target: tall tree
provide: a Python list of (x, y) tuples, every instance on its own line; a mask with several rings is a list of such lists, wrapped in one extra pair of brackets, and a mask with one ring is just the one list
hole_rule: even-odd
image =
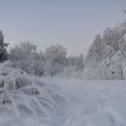
[(5, 43), (4, 40), (4, 36), (1, 30), (0, 33), (0, 62), (2, 62), (6, 60), (7, 58), (8, 53), (7, 55), (7, 49), (8, 43)]

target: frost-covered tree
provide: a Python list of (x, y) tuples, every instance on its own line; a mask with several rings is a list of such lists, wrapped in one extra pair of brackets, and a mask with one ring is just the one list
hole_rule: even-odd
[(84, 65), (85, 63), (83, 54), (79, 55), (81, 56), (70, 56), (67, 58), (67, 62), (69, 67), (71, 66), (75, 67), (76, 70), (78, 70), (82, 71), (84, 67)]
[(67, 52), (66, 48), (62, 47), (61, 45), (57, 44), (58, 45), (51, 46), (46, 49), (45, 53), (45, 57), (46, 59), (51, 61), (53, 65), (54, 64), (56, 63), (60, 64), (64, 64), (65, 66), (66, 62), (66, 56)]
[(89, 49), (88, 54), (86, 59), (88, 60), (86, 61), (93, 62), (91, 61), (95, 62), (99, 62), (102, 61), (102, 60), (104, 57), (105, 56), (104, 51), (107, 45), (104, 43), (103, 44), (102, 38), (100, 34), (99, 34), (95, 37), (94, 42)]
[(47, 48), (45, 52), (45, 62), (46, 60), (45, 73), (46, 75), (50, 75), (52, 76), (56, 74), (57, 74), (57, 73), (62, 71), (67, 62), (66, 57), (67, 52), (66, 48), (62, 47), (62, 46), (58, 44)]
[(102, 35), (97, 35), (93, 43), (89, 49), (88, 54), (86, 58), (86, 60), (85, 75), (87, 72), (88, 76), (87, 75), (88, 79), (121, 79), (125, 78), (123, 74), (123, 69), (125, 65), (123, 63), (123, 67), (122, 68), (122, 63), (124, 60), (124, 55), (126, 58), (126, 41), (125, 37), (126, 31), (126, 22), (124, 22), (124, 23), (116, 25), (114, 28), (106, 28)]
[(126, 57), (126, 33), (123, 38), (119, 41), (119, 48), (122, 54)]
[(120, 30), (118, 26), (114, 27), (113, 29), (111, 28), (106, 28), (106, 29), (103, 34), (103, 42), (107, 44), (108, 45), (112, 46), (112, 48), (116, 51), (118, 51), (119, 50), (118, 43), (122, 36), (121, 35)]
[(8, 43), (5, 43), (4, 40), (4, 36), (1, 30), (0, 33), (0, 62), (2, 62), (6, 60), (8, 55), (7, 53), (7, 49)]
[(20, 68), (28, 73), (37, 75), (42, 76), (44, 73), (44, 68), (45, 64), (44, 59), (44, 55), (41, 50), (38, 54), (37, 50), (37, 46), (29, 42), (24, 42), (22, 43), (21, 43), (10, 49), (10, 54), (9, 54), (10, 56), (9, 57), (12, 62), (14, 67), (19, 68)]
[(16, 45), (16, 46), (10, 49), (10, 56), (11, 60), (22, 60), (30, 58), (33, 58), (37, 55), (36, 52), (37, 49), (35, 48), (37, 48), (36, 45), (33, 44), (29, 42), (21, 42), (20, 45)]

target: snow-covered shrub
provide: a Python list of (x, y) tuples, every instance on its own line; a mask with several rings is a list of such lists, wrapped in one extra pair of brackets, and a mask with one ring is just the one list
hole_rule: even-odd
[(26, 59), (25, 60), (13, 61), (12, 62), (12, 66), (15, 68), (19, 68), (23, 70), (29, 74), (41, 76), (43, 76), (45, 67), (45, 62), (43, 60), (39, 60), (29, 59), (30, 60)]
[(90, 80), (94, 79), (97, 80), (95, 79), (100, 80), (98, 79), (103, 80), (120, 80), (124, 79), (124, 75), (123, 73), (124, 69), (123, 65), (122, 65), (124, 61), (122, 60), (126, 58), (119, 52), (121, 51), (116, 52), (113, 56), (112, 54), (112, 56), (107, 58), (103, 60), (101, 61), (103, 62), (99, 62), (96, 64), (91, 63), (89, 66), (89, 64), (87, 65), (86, 66), (84, 70), (84, 75), (86, 79), (90, 79)]
[(63, 71), (57, 74), (56, 77), (65, 78), (70, 79), (71, 78), (82, 79), (83, 77), (83, 69), (81, 70), (77, 69), (79, 68), (73, 65), (68, 65), (70, 66), (66, 66), (63, 70)]
[[(53, 89), (52, 86), (41, 81), (39, 77), (31, 76), (29, 75), (24, 71), (20, 69), (15, 69), (11, 67), (11, 62), (6, 62), (8, 63), (1, 64), (0, 67), (0, 108), (6, 109), (9, 113), (11, 110), (11, 113), (16, 114), (19, 116), (24, 115), (35, 115), (48, 116), (55, 111), (58, 101), (55, 99), (57, 96), (65, 100), (61, 94), (60, 93), (60, 87), (56, 85)], [(56, 86), (56, 90), (54, 90), (55, 88)]]

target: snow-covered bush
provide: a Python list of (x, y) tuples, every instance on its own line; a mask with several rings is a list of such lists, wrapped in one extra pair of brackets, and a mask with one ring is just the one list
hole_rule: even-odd
[(4, 110), (13, 114), (17, 114), (18, 116), (27, 115), (35, 115), (48, 116), (52, 113), (54, 113), (58, 102), (56, 99), (57, 96), (63, 100), (65, 101), (64, 97), (60, 94), (60, 87), (56, 85), (52, 85), (46, 84), (40, 80), (40, 78), (33, 76), (28, 75), (26, 72), (20, 69), (15, 69), (11, 67), (11, 62), (7, 62), (5, 63), (0, 65), (0, 111), (3, 111), (3, 115), (4, 114)]
[(69, 79), (72, 78), (80, 79), (84, 78), (83, 75), (83, 69), (81, 70), (77, 69), (79, 68), (73, 65), (68, 65), (70, 66), (64, 67), (63, 71), (57, 74), (56, 77)]
[(26, 60), (12, 61), (12, 66), (15, 68), (19, 68), (30, 74), (34, 75), (43, 76), (45, 68), (45, 61), (41, 60), (37, 60), (31, 59), (27, 60), (29, 59), (24, 59)]

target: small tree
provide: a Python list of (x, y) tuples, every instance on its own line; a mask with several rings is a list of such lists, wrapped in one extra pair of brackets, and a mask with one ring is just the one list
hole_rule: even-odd
[(65, 48), (58, 44), (51, 46), (46, 49), (45, 54), (45, 59), (46, 63), (45, 68), (45, 75), (49, 75), (53, 76), (60, 72), (62, 72), (64, 67), (66, 64), (67, 60), (66, 56), (67, 52), (66, 48)]
[(3, 61), (7, 60), (7, 54), (8, 56), (7, 52), (7, 49), (8, 43), (4, 43), (4, 36), (1, 30), (0, 32), (0, 62), (4, 62)]
[(67, 52), (66, 48), (65, 48), (58, 44), (55, 45), (47, 48), (45, 52), (45, 56), (46, 60), (50, 61), (52, 64), (53, 65), (57, 64), (64, 65), (66, 64), (66, 56)]

